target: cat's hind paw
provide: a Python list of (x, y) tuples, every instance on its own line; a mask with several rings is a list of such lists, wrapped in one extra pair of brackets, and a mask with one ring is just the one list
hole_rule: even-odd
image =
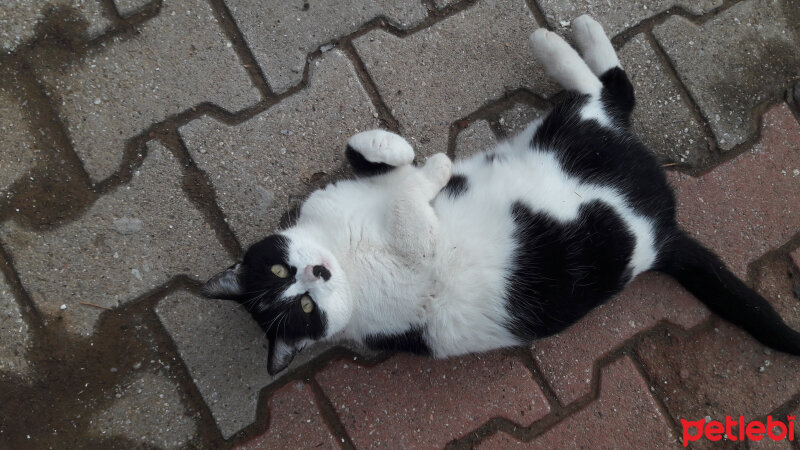
[(410, 144), (402, 137), (394, 133), (379, 129), (375, 129), (359, 133), (351, 137), (348, 142), (348, 147), (361, 154), (369, 163), (384, 164), (394, 167), (411, 164), (414, 158), (414, 151)]
[(422, 170), (428, 179), (436, 185), (437, 191), (445, 186), (450, 179), (452, 172), (452, 162), (446, 154), (442, 153), (437, 153), (428, 158)]
[(573, 36), (577, 47), (586, 63), (595, 75), (599, 76), (615, 67), (620, 67), (620, 63), (615, 51), (608, 37), (603, 29), (602, 25), (588, 15), (582, 15), (572, 21)]

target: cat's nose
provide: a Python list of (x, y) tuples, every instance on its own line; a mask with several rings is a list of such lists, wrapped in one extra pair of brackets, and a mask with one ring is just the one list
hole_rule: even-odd
[(331, 277), (331, 273), (327, 268), (322, 265), (307, 265), (304, 269), (303, 274), (305, 279), (312, 281), (318, 280), (321, 277), (324, 281), (328, 281)]

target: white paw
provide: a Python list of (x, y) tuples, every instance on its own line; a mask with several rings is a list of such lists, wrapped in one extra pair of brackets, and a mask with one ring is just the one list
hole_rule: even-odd
[(428, 158), (422, 169), (429, 180), (430, 180), (440, 188), (445, 186), (450, 179), (452, 170), (452, 162), (446, 154), (442, 153), (437, 153)]
[(577, 46), (587, 64), (596, 75), (601, 75), (611, 68), (620, 66), (618, 58), (608, 37), (603, 29), (602, 25), (588, 15), (583, 15), (572, 21), (572, 26), (574, 39)]
[(589, 68), (577, 52), (562, 38), (557, 34), (543, 28), (538, 28), (530, 37), (533, 47), (533, 52), (538, 61), (543, 65), (548, 74), (567, 90), (594, 95), (599, 94), (602, 87), (602, 83)]
[(393, 166), (399, 166), (411, 164), (414, 158), (414, 151), (410, 144), (402, 137), (394, 133), (380, 129), (376, 129), (359, 133), (353, 136), (349, 139), (348, 144), (355, 150), (362, 154), (368, 161), (375, 163), (384, 163)]

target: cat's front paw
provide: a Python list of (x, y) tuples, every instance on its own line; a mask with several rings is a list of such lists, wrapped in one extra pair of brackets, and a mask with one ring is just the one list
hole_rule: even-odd
[(446, 185), (450, 179), (452, 171), (452, 162), (446, 154), (442, 153), (437, 153), (428, 158), (422, 169), (428, 179), (434, 183), (440, 189)]
[(349, 139), (348, 144), (354, 150), (361, 154), (366, 160), (372, 163), (381, 163), (396, 167), (411, 164), (414, 158), (414, 151), (410, 144), (402, 137), (394, 133), (384, 130), (376, 129), (359, 133), (353, 136)]

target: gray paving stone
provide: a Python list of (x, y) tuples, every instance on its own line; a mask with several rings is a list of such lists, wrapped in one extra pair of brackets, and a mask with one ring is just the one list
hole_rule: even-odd
[(255, 420), (259, 394), (262, 389), (332, 347), (331, 343), (312, 346), (299, 353), (287, 369), (273, 378), (267, 371), (268, 342), (263, 332), (247, 312), (235, 302), (204, 299), (184, 291), (178, 291), (160, 301), (156, 309), (157, 314), (177, 346), (182, 359), (187, 366), (194, 382), (203, 397), (224, 437), (228, 438)]
[(546, 115), (549, 109), (542, 109), (523, 103), (515, 103), (512, 107), (501, 113), (498, 122), (503, 132), (506, 136), (510, 137), (524, 130), (527, 125), (537, 119)]
[(182, 448), (196, 435), (197, 429), (195, 422), (186, 412), (177, 384), (165, 376), (148, 373), (141, 373), (134, 376), (117, 389), (116, 395), (117, 399), (107, 408), (99, 412), (92, 421), (94, 432), (101, 436), (121, 436), (135, 442), (163, 448)]
[(114, 0), (115, 5), (119, 13), (124, 17), (129, 16), (134, 13), (138, 11), (148, 5), (152, 3), (152, 0)]
[(67, 127), (77, 153), (93, 180), (102, 180), (119, 169), (126, 140), (140, 133), (148, 126), (204, 102), (214, 103), (230, 111), (237, 111), (260, 100), (260, 93), (254, 87), (206, 1), (200, 0), (165, 0), (158, 16), (144, 23), (134, 37), (117, 37), (91, 52), (78, 62), (66, 66), (43, 57), (33, 58), (39, 76), (59, 107), (59, 112)]
[(636, 25), (645, 20), (673, 7), (681, 7), (692, 14), (699, 15), (710, 11), (723, 5), (723, 0), (617, 0), (613, 1), (603, 0), (538, 0), (538, 4), (542, 10), (549, 24), (556, 29), (568, 27), (573, 20), (583, 14), (588, 14), (602, 24), (607, 33), (612, 36)]
[(29, 329), (27, 324), (22, 317), (19, 307), (2, 272), (0, 272), (0, 373), (10, 373), (17, 376), (26, 376), (28, 369), (26, 356), (30, 342)]
[(751, 0), (739, 3), (700, 26), (696, 25), (681, 17), (673, 17), (653, 29), (655, 36), (674, 64), (679, 76), (688, 89), (709, 122), (721, 149), (728, 150), (745, 140), (756, 131), (756, 121), (750, 118), (755, 106), (768, 101), (782, 98), (783, 90), (800, 76), (800, 30), (796, 27), (800, 20), (800, 10), (795, 0)]
[(12, 255), (21, 280), (41, 311), (49, 318), (61, 317), (68, 331), (90, 335), (102, 309), (81, 304), (83, 302), (112, 308), (134, 299), (179, 274), (205, 279), (230, 262), (223, 248), (201, 214), (181, 191), (182, 176), (180, 164), (173, 155), (159, 144), (151, 142), (149, 154), (131, 182), (98, 199), (80, 219), (53, 230), (37, 232), (23, 228), (13, 221), (0, 226), (0, 238)]
[(465, 159), (479, 152), (491, 149), (496, 143), (496, 139), (494, 134), (486, 120), (478, 120), (465, 129), (461, 130), (456, 139), (456, 159)]
[[(491, 100), (502, 96), (506, 90), (524, 87), (546, 97), (559, 90), (554, 82), (548, 79), (543, 69), (535, 60), (530, 49), (529, 34), (538, 27), (524, 0), (491, 0), (481, 2), (460, 13), (405, 38), (400, 38), (378, 30), (368, 33), (353, 42), (375, 82), (382, 97), (400, 123), (404, 137), (410, 139), (421, 155), (425, 156), (446, 150), (450, 123), (474, 111)], [(402, 68), (398, 68), (397, 61), (403, 61)]]
[(233, 230), (243, 244), (249, 245), (274, 231), (291, 202), (309, 193), (311, 181), (329, 174), (344, 164), (343, 150), (349, 137), (359, 131), (378, 127), (375, 111), (354, 70), (347, 57), (337, 50), (332, 50), (312, 64), (308, 87), (240, 125), (230, 126), (206, 117), (181, 127), (180, 132), (198, 166), (208, 174), (215, 188), (218, 203)]
[(29, 131), (23, 112), (23, 107), (17, 99), (12, 96), (8, 87), (0, 85), (0, 200), (6, 196), (8, 188), (18, 179), (28, 173), (34, 165), (38, 151), (36, 136)]
[(639, 34), (626, 44), (619, 53), (619, 57), (634, 86), (636, 98), (636, 107), (633, 114), (633, 130), (654, 152), (671, 161), (697, 166), (701, 160), (711, 155), (701, 125), (693, 117), (691, 111), (687, 105), (689, 101), (681, 93), (673, 81), (666, 75), (666, 71), (651, 45), (643, 35)]
[(322, 1), (266, 2), (258, 0), (225, 0), (273, 91), (280, 93), (301, 82), (308, 53), (340, 37), (356, 31), (361, 25), (378, 16), (384, 17), (404, 29), (418, 23), (426, 17), (427, 12), (421, 1), (363, 0)]
[(434, 5), (438, 8), (442, 8), (451, 4), (455, 3), (457, 0), (434, 0)]
[(71, 10), (77, 20), (86, 24), (85, 34), (87, 38), (92, 38), (101, 34), (111, 26), (111, 21), (105, 17), (99, 0), (5, 0), (0, 11), (0, 50), (9, 51), (15, 50), (18, 45), (30, 39), (34, 36), (37, 24), (43, 20), (48, 12), (54, 8)]

